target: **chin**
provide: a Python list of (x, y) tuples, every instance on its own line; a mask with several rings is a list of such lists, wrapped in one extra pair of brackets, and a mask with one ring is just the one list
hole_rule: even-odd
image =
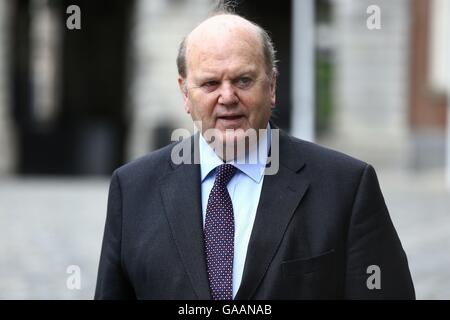
[(237, 142), (243, 139), (245, 139), (246, 135), (246, 133), (248, 129), (238, 128), (234, 129), (231, 129), (234, 131), (230, 132), (231, 131), (226, 132), (222, 132), (222, 141), (226, 142), (227, 144), (230, 143), (232, 144)]

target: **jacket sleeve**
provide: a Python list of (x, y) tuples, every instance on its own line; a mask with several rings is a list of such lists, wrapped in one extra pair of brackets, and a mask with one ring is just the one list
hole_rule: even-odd
[(367, 165), (363, 172), (358, 189), (355, 196), (349, 226), (346, 251), (345, 298), (350, 299), (415, 299), (415, 293), (408, 265), (407, 258), (388, 212), (378, 181), (375, 171), (372, 166)]
[(121, 256), (122, 246), (122, 194), (118, 175), (116, 171), (112, 177), (109, 191), (107, 213), (102, 246), (95, 294), (94, 299), (134, 299), (135, 295), (132, 287), (123, 269)]

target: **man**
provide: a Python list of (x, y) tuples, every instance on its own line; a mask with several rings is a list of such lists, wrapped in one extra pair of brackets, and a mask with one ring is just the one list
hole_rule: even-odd
[[(275, 135), (274, 126), (269, 120), (276, 101), (276, 68), (275, 51), (267, 32), (251, 22), (235, 14), (218, 14), (206, 20), (191, 32), (180, 47), (178, 60), (179, 82), (186, 110), (199, 127), (200, 133), (178, 143), (170, 145), (122, 167), (114, 172), (110, 188), (107, 216), (95, 298), (104, 299), (413, 299), (415, 295), (406, 257), (390, 218), (373, 168), (369, 165), (345, 155), (293, 138), (283, 132)], [(181, 146), (199, 158), (200, 163), (174, 162), (175, 149)], [(256, 142), (240, 153), (236, 145), (246, 139), (245, 131), (262, 130)], [(269, 158), (280, 160), (275, 174), (267, 174)], [(246, 159), (256, 152), (260, 154), (258, 161), (248, 164), (237, 159)]]

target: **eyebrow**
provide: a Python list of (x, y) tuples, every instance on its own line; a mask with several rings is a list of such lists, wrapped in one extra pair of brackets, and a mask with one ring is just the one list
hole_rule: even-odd
[[(194, 77), (194, 80), (197, 82), (218, 81), (217, 80), (220, 78), (210, 73), (209, 72), (202, 75), (197, 76), (199, 77)], [(253, 68), (249, 68), (249, 69), (239, 72), (236, 76), (232, 77), (232, 80), (245, 76), (249, 76), (256, 77), (256, 75), (257, 71)]]

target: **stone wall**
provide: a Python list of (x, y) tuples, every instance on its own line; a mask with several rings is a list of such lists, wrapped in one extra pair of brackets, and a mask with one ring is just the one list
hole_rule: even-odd
[[(410, 0), (336, 0), (334, 11), (335, 62), (336, 70), (335, 87), (336, 107), (331, 138), (326, 142), (331, 146), (377, 165), (403, 166), (406, 160), (405, 153), (408, 149), (408, 111), (409, 23), (409, 12)], [(381, 30), (368, 30), (367, 20), (370, 15), (366, 11), (370, 5), (378, 5), (381, 10)]]

